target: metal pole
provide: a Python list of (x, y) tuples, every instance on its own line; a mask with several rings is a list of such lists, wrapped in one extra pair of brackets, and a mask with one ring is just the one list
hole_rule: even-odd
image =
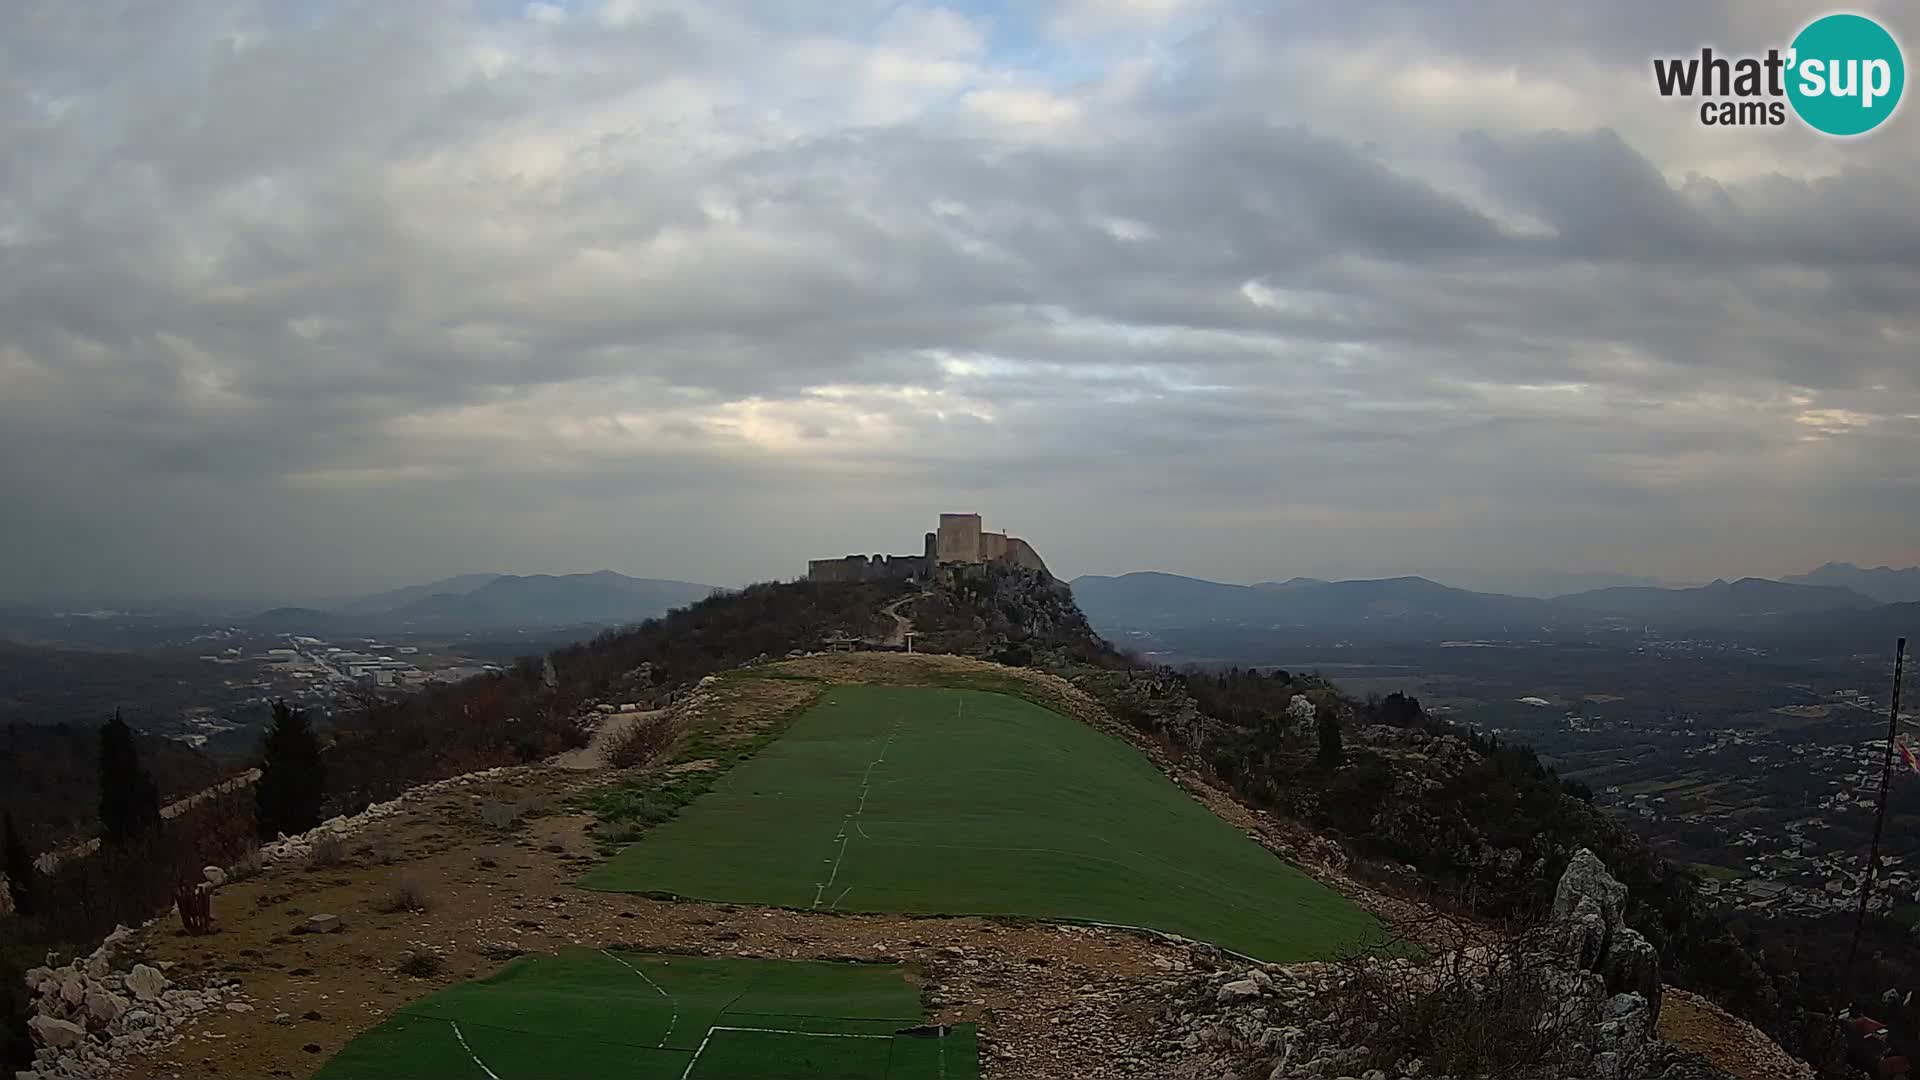
[(1850, 993), (1857, 953), (1870, 903), (1887, 809), (1890, 784), (1893, 772), (1894, 744), (1897, 737), (1906, 643), (1906, 637), (1897, 639), (1894, 679), (1882, 776), (1874, 828), (1856, 916), (1856, 922), (1842, 976), (1841, 993), (1845, 995)]

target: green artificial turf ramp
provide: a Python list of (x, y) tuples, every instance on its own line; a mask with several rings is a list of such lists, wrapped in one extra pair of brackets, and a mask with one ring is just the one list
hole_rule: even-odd
[(973, 1080), (978, 1077), (977, 1038), (971, 1027), (925, 1028), (918, 992), (897, 966), (698, 957), (573, 949), (554, 956), (520, 958), (491, 977), (460, 984), (411, 1004), (340, 1050), (317, 1075), (319, 1080), (401, 1080), (405, 1078), (462, 1078), (514, 1080), (556, 1076), (645, 1080), (718, 1080), (813, 1076), (871, 1080)]
[(586, 887), (828, 911), (1020, 915), (1149, 927), (1209, 941), (1270, 962), (1321, 958), (1382, 939), (1376, 920), (1250, 840), (1176, 787), (1126, 743), (1017, 697), (969, 690), (837, 685), (771, 746), (734, 768), (709, 792), (586, 876)]

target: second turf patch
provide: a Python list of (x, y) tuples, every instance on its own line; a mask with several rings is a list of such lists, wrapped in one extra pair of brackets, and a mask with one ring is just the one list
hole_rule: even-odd
[(1375, 919), (1269, 853), (1172, 784), (1132, 747), (1020, 698), (971, 690), (842, 686), (832, 688), (776, 742), (726, 775), (711, 791), (587, 876), (586, 887), (830, 911), (1016, 915), (1116, 923), (1180, 933), (1273, 961), (1321, 958), (1381, 939)]

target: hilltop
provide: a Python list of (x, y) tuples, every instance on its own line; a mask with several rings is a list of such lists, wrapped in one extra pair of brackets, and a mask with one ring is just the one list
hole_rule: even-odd
[[(857, 916), (768, 908), (753, 894), (697, 899), (582, 893), (572, 883), (635, 852), (661, 857), (674, 830), (699, 826), (700, 799), (717, 784), (752, 786), (766, 754), (816, 707), (835, 708), (825, 690), (853, 683), (957, 688), (1020, 699), (1132, 747), (1162, 777), (1254, 843), (1281, 856), (1337, 896), (1419, 941), (1441, 913), (1497, 933), (1496, 921), (1543, 910), (1580, 849), (1596, 850), (1629, 896), (1620, 918), (1645, 933), (1673, 981), (1699, 988), (1749, 1016), (1779, 1021), (1770, 983), (1689, 894), (1686, 880), (1608, 822), (1528, 753), (1452, 730), (1405, 698), (1358, 702), (1306, 672), (1167, 672), (1130, 661), (1095, 635), (1069, 590), (1037, 570), (984, 564), (922, 582), (811, 583), (753, 586), (551, 654), (552, 681), (538, 658), (467, 684), (382, 703), (336, 737), (326, 752), (344, 843), (320, 836), (282, 844), (266, 872), (217, 894), (221, 932), (209, 938), (142, 937), (147, 956), (172, 962), (171, 977), (211, 984), (237, 977), (251, 1010), (178, 1021), (194, 1042), (144, 1060), (188, 1064), (213, 1075), (276, 1067), (304, 1073), (350, 1038), (427, 993), (497, 969), (506, 957), (582, 942), (753, 957), (880, 956), (928, 978), (936, 1022), (978, 1026), (989, 1066), (1014, 1074), (1155, 1075), (1247, 1054), (1274, 1063), (1258, 1032), (1215, 1044), (1176, 1026), (1197, 1013), (1168, 999), (1172, 1026), (1121, 1006), (1141, 993), (1181, 995), (1181, 971), (1220, 971), (1228, 981), (1253, 977), (1211, 946), (1114, 929), (1078, 929), (1023, 917), (1002, 925), (963, 916), (902, 922), (892, 901)], [(829, 640), (888, 637), (892, 610), (912, 620), (926, 657), (885, 652), (789, 657)], [(245, 841), (224, 848), (196, 839), (192, 849), (153, 860), (245, 866)], [(288, 935), (314, 912), (342, 918), (345, 949)], [(621, 751), (620, 730), (667, 733), (669, 740), (636, 758)], [(135, 923), (158, 904), (150, 894), (91, 915)], [(995, 724), (1052, 724), (1014, 708)], [(1007, 912), (1049, 913), (1010, 892)], [(1079, 905), (1087, 895), (1071, 884), (1052, 895)], [(320, 1004), (320, 992), (365, 1010)]]

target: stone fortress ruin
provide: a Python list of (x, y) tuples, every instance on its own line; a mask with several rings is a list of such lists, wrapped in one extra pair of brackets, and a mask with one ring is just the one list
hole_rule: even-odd
[(975, 513), (941, 513), (937, 530), (925, 533), (922, 555), (849, 555), (841, 558), (809, 560), (807, 578), (814, 581), (865, 581), (929, 576), (937, 567), (956, 564), (1007, 563), (1049, 574), (1044, 562), (1028, 542), (1001, 532), (983, 532), (981, 515)]

